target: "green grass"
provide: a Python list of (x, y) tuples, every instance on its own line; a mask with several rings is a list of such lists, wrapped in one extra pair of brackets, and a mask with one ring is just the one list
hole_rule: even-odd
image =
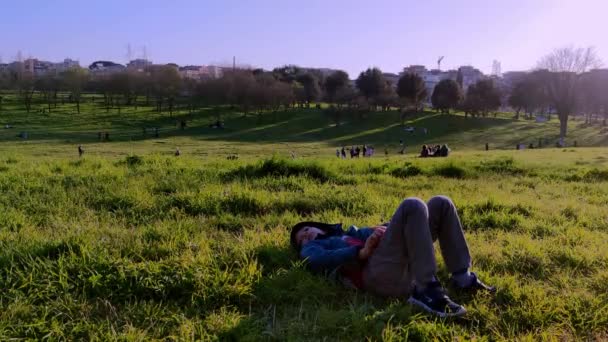
[[(422, 122), (432, 130), (428, 136), (400, 132), (395, 112), (371, 114), (368, 118), (332, 128), (317, 110), (300, 110), (283, 113), (276, 121), (271, 112), (258, 118), (227, 112), (227, 129), (222, 132), (205, 127), (212, 115), (209, 109), (193, 114), (188, 131), (168, 130), (159, 139), (134, 136), (142, 131), (137, 126), (158, 124), (167, 129), (173, 120), (144, 108), (105, 115), (101, 109), (85, 105), (81, 115), (71, 113), (67, 104), (47, 117), (33, 113), (28, 116), (9, 102), (0, 113), (0, 120), (17, 126), (0, 134), (0, 339), (105, 340), (432, 340), (600, 340), (608, 338), (608, 217), (608, 150), (601, 147), (514, 151), (510, 146), (526, 137), (555, 136), (558, 123), (539, 124), (502, 117), (480, 120), (429, 114), (410, 119), (412, 124)], [(387, 221), (403, 198), (415, 196), (427, 199), (439, 193), (452, 197), (460, 211), (476, 273), (499, 288), (497, 296), (453, 297), (470, 311), (464, 319), (442, 320), (421, 314), (406, 303), (405, 298), (387, 300), (343, 288), (305, 270), (289, 248), (288, 227), (301, 220), (308, 219), (364, 226)], [(447, 142), (455, 149), (448, 159), (423, 159), (395, 154), (400, 136), (410, 145)], [(374, 143), (379, 154), (372, 159), (338, 160), (332, 153), (341, 144)], [(579, 127), (576, 122), (569, 128), (580, 145), (602, 146), (605, 138), (600, 127)], [(113, 142), (96, 142), (91, 132), (112, 129)], [(26, 142), (11, 135), (24, 129), (32, 133)], [(448, 277), (439, 252), (440, 278), (444, 283)], [(494, 146), (511, 149), (482, 151), (486, 139)], [(295, 160), (270, 156), (287, 154), (293, 150), (299, 157)], [(78, 159), (75, 145), (83, 143), (86, 156)], [(239, 151), (239, 160), (225, 160), (226, 155)], [(176, 145), (184, 152), (180, 158), (171, 156)], [(390, 147), (391, 155), (385, 159), (382, 146)]]
[[(298, 109), (274, 113), (252, 114), (246, 117), (228, 108), (201, 108), (190, 114), (185, 109), (177, 110), (171, 117), (167, 112), (157, 113), (150, 107), (142, 106), (144, 99), (139, 97), (140, 107), (124, 107), (119, 115), (116, 108), (107, 113), (98, 95), (95, 103), (88, 99), (81, 105), (81, 114), (77, 114), (74, 103), (59, 104), (51, 113), (25, 112), (15, 98), (5, 95), (0, 120), (0, 151), (18, 153), (33, 146), (38, 157), (73, 156), (77, 144), (83, 144), (89, 155), (108, 156), (157, 153), (171, 155), (178, 146), (184, 154), (205, 158), (217, 156), (222, 157), (235, 153), (241, 156), (254, 158), (268, 156), (270, 150), (288, 156), (292, 150), (300, 156), (334, 156), (335, 149), (344, 146), (368, 144), (374, 145), (377, 154), (384, 154), (385, 147), (392, 156), (400, 150), (399, 139), (404, 141), (407, 153), (418, 153), (422, 144), (448, 144), (454, 151), (483, 150), (487, 142), (491, 149), (514, 149), (517, 143), (538, 145), (539, 139), (543, 140), (544, 147), (553, 146), (558, 139), (559, 123), (555, 116), (550, 122), (542, 123), (526, 120), (513, 120), (511, 113), (501, 113), (495, 118), (465, 118), (463, 114), (440, 115), (429, 112), (412, 115), (407, 118), (405, 125), (429, 129), (427, 136), (420, 129), (412, 133), (404, 131), (396, 111), (369, 113), (363, 118), (346, 117), (338, 128), (318, 109)], [(606, 146), (608, 142), (608, 130), (598, 124), (586, 125), (580, 121), (570, 121), (567, 143), (571, 146), (575, 140), (580, 147)], [(224, 130), (209, 128), (217, 112), (222, 113), (226, 126)], [(111, 143), (99, 143), (98, 132), (110, 133)], [(188, 129), (178, 130), (176, 123), (182, 119), (188, 120)], [(29, 132), (28, 140), (21, 139), (17, 135), (23, 131)], [(154, 138), (152, 127), (160, 128), (160, 138)], [(44, 108), (43, 102), (33, 105), (34, 110)], [(3, 129), (6, 124), (13, 125), (12, 129)], [(143, 128), (149, 128), (148, 134), (144, 135)]]
[[(450, 160), (383, 159), (361, 160), (300, 160), (268, 159), (257, 161), (201, 160), (150, 155), (113, 159), (92, 157), (45, 160), (14, 155), (0, 159), (0, 287), (3, 293), (0, 303), (0, 339), (18, 338), (87, 339), (264, 339), (327, 340), (492, 338), (503, 339), (602, 339), (608, 332), (608, 272), (608, 224), (605, 207), (608, 202), (607, 151), (602, 149), (552, 150), (521, 151), (515, 158), (474, 153), (463, 153)], [(387, 220), (402, 199), (411, 195), (427, 199), (434, 194), (448, 194), (459, 207), (474, 260), (474, 269), (500, 289), (496, 296), (456, 297), (471, 312), (463, 320), (440, 320), (422, 315), (407, 305), (404, 299), (385, 300), (344, 289), (304, 270), (288, 246), (288, 227), (304, 218), (349, 224), (372, 225)], [(439, 277), (444, 281), (449, 277), (442, 266)], [(572, 159), (589, 161), (582, 166)]]

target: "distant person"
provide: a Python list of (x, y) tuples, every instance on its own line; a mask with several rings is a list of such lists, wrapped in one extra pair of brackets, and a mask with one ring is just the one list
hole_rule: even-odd
[(342, 146), (341, 151), (341, 155), (343, 159), (346, 159), (346, 150), (344, 146)]
[(356, 157), (359, 158), (360, 156), (361, 150), (359, 146), (357, 146), (355, 152)]
[(485, 143), (485, 150), (488, 151), (489, 151), (489, 144), (487, 143)]
[(450, 150), (447, 144), (443, 144), (440, 149), (439, 151), (439, 155), (442, 157), (447, 157), (449, 154)]
[(78, 147), (78, 151), (79, 157), (82, 157), (84, 153), (84, 150), (80, 144)]
[(340, 158), (340, 150), (338, 149), (336, 149), (336, 157), (339, 158)]
[(384, 151), (385, 153), (385, 157), (388, 157), (389, 151), (388, 153), (388, 148), (385, 147)]
[(420, 153), (420, 157), (424, 158), (429, 157), (430, 152), (429, 151), (429, 147), (428, 149), (427, 145), (423, 145)]
[(367, 153), (368, 149), (366, 145), (363, 145), (363, 150), (362, 148), (363, 153), (363, 157), (367, 157)]
[(300, 222), (291, 229), (290, 242), (307, 268), (316, 273), (333, 275), (346, 286), (370, 292), (385, 297), (408, 298), (408, 303), (440, 317), (461, 316), (466, 313), (465, 308), (450, 299), (437, 278), (437, 266), (433, 242), (438, 239), (446, 268), (451, 275), (450, 282), (455, 291), (472, 294), (481, 291), (494, 293), (496, 289), (483, 283), (474, 272), (470, 272), (471, 258), (457, 210), (453, 202), (448, 197), (439, 196), (431, 198), (427, 204), (418, 198), (408, 198), (403, 201), (394, 214), (389, 224), (360, 229), (352, 225), (347, 231), (343, 231), (341, 224), (330, 224), (318, 222)]
[(530, 143), (528, 147), (530, 149), (534, 149), (534, 147), (533, 143)]
[(180, 156), (181, 154), (180, 150), (178, 149), (180, 148), (176, 148), (176, 150), (174, 154), (176, 156)]
[(441, 146), (439, 145), (435, 145), (435, 147), (433, 147), (433, 155), (436, 157), (441, 157), (441, 153), (440, 155), (439, 150), (441, 150)]

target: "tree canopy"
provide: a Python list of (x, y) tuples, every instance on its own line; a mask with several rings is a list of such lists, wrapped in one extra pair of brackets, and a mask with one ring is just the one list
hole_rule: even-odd
[(409, 104), (413, 105), (417, 111), (421, 106), (421, 105), (428, 96), (427, 90), (424, 81), (421, 77), (416, 74), (410, 73), (404, 73), (399, 79), (397, 86), (397, 93), (399, 97), (403, 99)]
[(450, 109), (456, 108), (462, 99), (462, 91), (460, 87), (454, 80), (450, 79), (444, 79), (439, 82), (435, 87), (431, 98), (433, 107), (439, 110), (443, 113), (448, 113), (449, 115)]

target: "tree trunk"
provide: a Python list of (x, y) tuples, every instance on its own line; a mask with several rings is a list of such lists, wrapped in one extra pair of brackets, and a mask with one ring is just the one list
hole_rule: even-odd
[(565, 138), (567, 133), (568, 116), (569, 115), (560, 113), (559, 115), (560, 123), (560, 138)]

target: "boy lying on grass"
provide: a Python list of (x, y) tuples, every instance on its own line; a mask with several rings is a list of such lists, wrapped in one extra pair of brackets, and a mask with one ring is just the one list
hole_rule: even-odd
[(450, 300), (435, 275), (437, 268), (433, 244), (434, 240), (439, 239), (442, 255), (451, 276), (450, 283), (456, 290), (470, 292), (482, 291), (495, 292), (495, 288), (485, 284), (478, 279), (475, 273), (470, 272), (471, 259), (456, 208), (451, 200), (444, 196), (430, 198), (428, 204), (417, 198), (409, 198), (403, 201), (393, 216), (388, 227), (382, 226), (358, 229), (352, 225), (345, 233), (340, 224), (330, 224), (315, 222), (300, 222), (291, 229), (291, 244), (312, 271), (329, 273), (335, 275), (345, 284), (383, 296), (396, 297), (409, 296), (408, 302), (440, 317), (460, 316), (466, 313), (464, 307)]

